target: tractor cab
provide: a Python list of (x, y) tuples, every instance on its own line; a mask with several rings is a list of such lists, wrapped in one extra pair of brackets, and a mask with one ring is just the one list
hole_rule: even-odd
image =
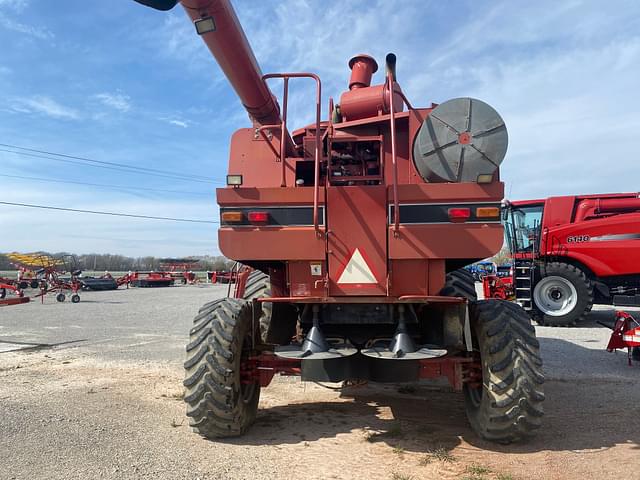
[(544, 201), (536, 202), (537, 203), (526, 202), (517, 202), (509, 203), (503, 210), (503, 221), (505, 228), (506, 241), (513, 258), (532, 259), (535, 254), (539, 252), (539, 243), (544, 205)]

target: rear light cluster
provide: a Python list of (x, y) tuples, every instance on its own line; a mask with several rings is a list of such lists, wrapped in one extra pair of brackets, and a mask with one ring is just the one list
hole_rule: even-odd
[[(451, 222), (458, 223), (466, 222), (471, 218), (472, 210), (471, 208), (464, 207), (448, 208), (448, 215)], [(475, 217), (478, 219), (496, 219), (500, 217), (500, 207), (477, 207), (475, 210)]]
[[(246, 220), (250, 223), (256, 225), (263, 225), (268, 224), (270, 219), (269, 212), (261, 211), (249, 211), (246, 216)], [(224, 223), (236, 224), (240, 224), (245, 223), (245, 213), (241, 211), (229, 211), (221, 213), (221, 218)]]
[(471, 216), (471, 208), (448, 208), (448, 213), (450, 221), (455, 222), (464, 222), (468, 220)]

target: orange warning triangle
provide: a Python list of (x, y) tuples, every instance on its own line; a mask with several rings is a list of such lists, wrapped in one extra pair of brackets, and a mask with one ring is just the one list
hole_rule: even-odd
[(360, 251), (356, 248), (344, 270), (338, 279), (337, 284), (376, 284), (378, 283), (375, 277)]

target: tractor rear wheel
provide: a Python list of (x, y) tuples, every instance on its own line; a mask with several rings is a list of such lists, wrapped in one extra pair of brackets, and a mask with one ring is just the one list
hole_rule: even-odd
[[(284, 345), (289, 344), (295, 333), (297, 318), (296, 308), (289, 304), (281, 303), (261, 302), (262, 311), (259, 322), (262, 341), (267, 344)], [(246, 283), (244, 297), (245, 300), (253, 300), (258, 298), (271, 296), (271, 285), (269, 276), (261, 271), (255, 270), (250, 273)]]
[(477, 294), (475, 288), (475, 281), (472, 273), (463, 268), (447, 273), (445, 279), (445, 284), (439, 295), (446, 296), (463, 297), (470, 301), (477, 301)]
[(482, 385), (474, 387), (465, 384), (464, 391), (466, 413), (472, 427), (479, 436), (488, 440), (503, 443), (518, 441), (530, 436), (540, 427), (543, 414), (542, 403), (545, 397), (543, 391), (544, 376), (542, 372), (542, 361), (539, 355), (539, 344), (529, 316), (519, 305), (500, 300), (487, 300), (470, 303), (470, 317), (473, 336), (474, 350), (479, 353), (482, 367)]
[(190, 419), (190, 424), (196, 432), (208, 438), (221, 438), (243, 435), (255, 420), (261, 388), (258, 383), (245, 384), (241, 383), (241, 363), (251, 352), (257, 331), (253, 326), (253, 315), (251, 303), (238, 299), (224, 298), (206, 304), (194, 319), (194, 325), (190, 331), (190, 343), (186, 346), (187, 358), (184, 364), (186, 377), (183, 383), (186, 388), (184, 400), (187, 404), (187, 415)]
[(574, 326), (577, 322), (582, 321), (591, 310), (594, 298), (593, 284), (581, 269), (569, 264), (558, 262), (553, 262), (546, 265), (542, 270), (541, 278), (537, 281), (533, 290), (533, 317), (540, 325), (551, 326)]

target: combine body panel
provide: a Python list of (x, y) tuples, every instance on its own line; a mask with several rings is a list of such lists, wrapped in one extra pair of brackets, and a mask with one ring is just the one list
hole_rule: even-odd
[[(252, 124), (232, 135), (226, 188), (216, 191), (220, 212), (219, 247), (224, 255), (245, 265), (237, 275), (236, 298), (207, 303), (196, 318), (187, 350), (185, 396), (193, 427), (208, 438), (243, 434), (255, 419), (260, 387), (268, 384), (275, 373), (296, 374), (313, 381), (369, 380), (399, 382), (446, 376), (455, 390), (464, 390), (469, 420), (479, 436), (508, 443), (530, 435), (540, 424), (543, 380), (535, 333), (526, 312), (500, 300), (477, 303), (473, 279), (464, 266), (497, 253), (504, 239), (499, 209), (504, 191), (498, 169), (506, 153), (508, 138), (505, 123), (493, 108), (477, 99), (459, 98), (421, 108), (412, 105), (397, 81), (395, 54), (387, 55), (381, 83), (371, 85), (379, 64), (371, 57), (362, 53), (349, 60), (350, 76), (338, 103), (323, 101), (321, 79), (311, 72), (262, 74), (232, 6), (227, 0), (182, 0), (185, 9), (249, 114)], [(317, 95), (307, 100), (315, 122), (292, 131), (287, 123), (290, 82), (314, 83)], [(158, 9), (167, 9), (178, 2), (167, 0), (137, 0)], [(268, 85), (282, 87), (281, 109)], [(529, 348), (516, 350), (509, 339), (518, 337)], [(530, 368), (518, 368), (522, 356)], [(329, 106), (323, 119), (322, 105)]]
[[(527, 309), (531, 309), (539, 320), (550, 325), (570, 325), (581, 319), (590, 310), (593, 303), (625, 305), (640, 305), (640, 213), (640, 194), (636, 193), (551, 197), (545, 200), (518, 201), (509, 203), (505, 215), (507, 234), (516, 266), (515, 278), (517, 299)], [(562, 277), (550, 281), (547, 277)]]

